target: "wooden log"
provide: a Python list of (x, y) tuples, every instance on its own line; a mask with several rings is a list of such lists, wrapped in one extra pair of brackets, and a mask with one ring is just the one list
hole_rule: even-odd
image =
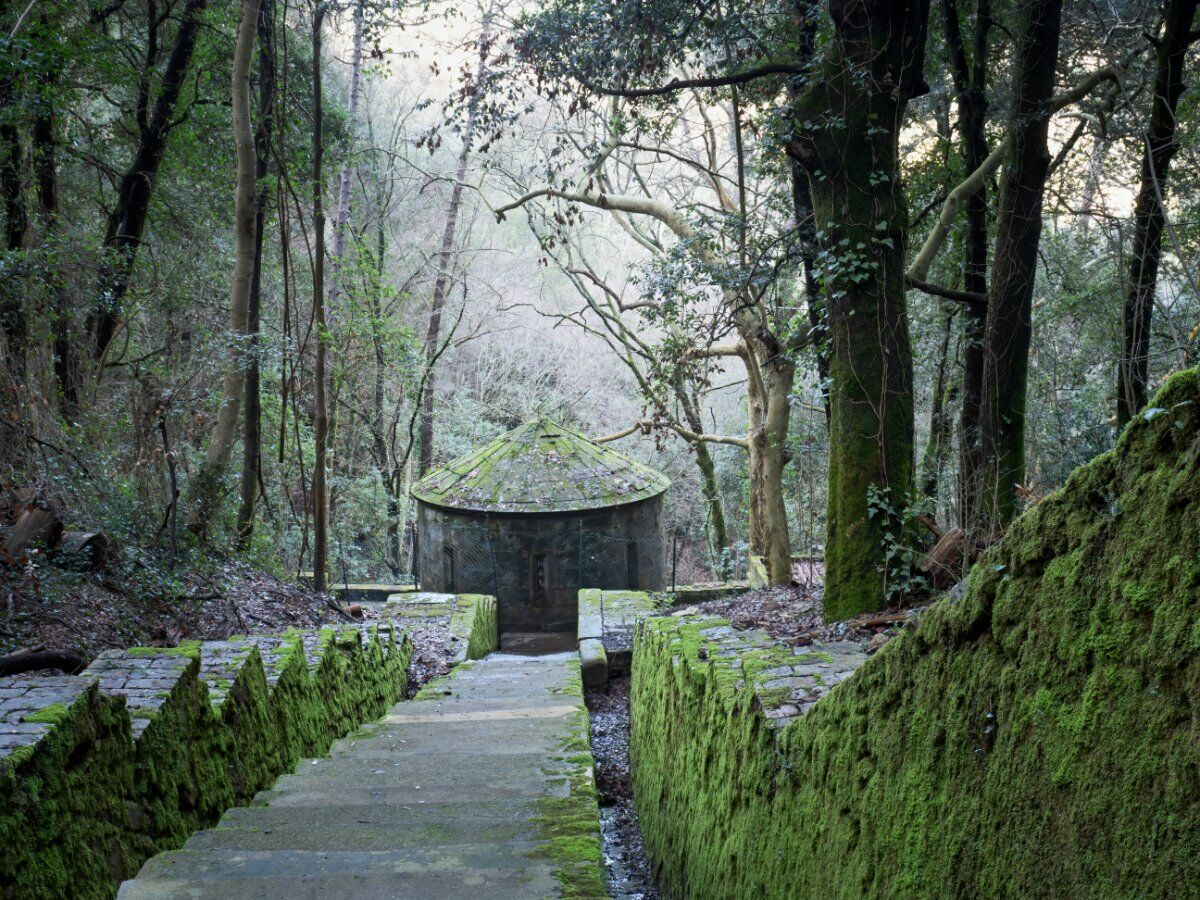
[(109, 559), (110, 545), (106, 536), (99, 532), (65, 531), (57, 548), (50, 558), (55, 566), (73, 571), (96, 572), (106, 569)]
[(850, 620), (853, 626), (860, 628), (872, 628), (890, 625), (907, 620), (911, 616), (904, 611), (889, 613), (867, 614)]
[(944, 533), (917, 566), (918, 571), (928, 577), (934, 590), (952, 586), (960, 576), (967, 536), (962, 528), (952, 528)]
[(14, 524), (4, 532), (3, 544), (0, 548), (0, 562), (17, 563), (27, 549), (36, 546), (52, 549), (59, 544), (63, 531), (63, 524), (56, 512), (43, 503), (25, 507), (18, 516)]
[(946, 533), (945, 529), (937, 523), (937, 522), (931, 515), (921, 515), (916, 517), (916, 521), (926, 527), (935, 538), (941, 539)]
[(69, 674), (76, 674), (86, 667), (88, 661), (75, 652), (64, 650), (50, 650), (43, 646), (32, 648), (26, 648), (4, 656), (0, 656), (0, 677), (10, 676), (45, 669), (56, 669)]

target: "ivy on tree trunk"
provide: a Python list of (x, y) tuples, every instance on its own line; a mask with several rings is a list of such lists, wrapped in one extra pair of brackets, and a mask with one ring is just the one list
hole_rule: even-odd
[(898, 137), (907, 100), (928, 90), (922, 77), (929, 6), (924, 0), (879, 1), (829, 5), (834, 28), (822, 64), (793, 102), (793, 139), (787, 148), (809, 175), (829, 324), (830, 446), (824, 616), (831, 621), (882, 607), (885, 601), (889, 563), (887, 545), (895, 523), (871, 511), (868, 497), (886, 494), (895, 508), (908, 500), (913, 478), (913, 378), (905, 283), (905, 211), (899, 184)]

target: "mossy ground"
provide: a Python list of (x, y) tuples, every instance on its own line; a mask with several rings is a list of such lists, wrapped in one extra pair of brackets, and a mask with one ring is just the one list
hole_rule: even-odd
[(1200, 377), (1193, 370), (1171, 378), (1146, 415), (1125, 430), (1116, 449), (1077, 471), (1064, 488), (1018, 519), (1003, 541), (978, 561), (963, 600), (940, 602), (799, 720), (777, 733), (756, 710), (752, 693), (741, 688), (732, 667), (698, 655), (699, 638), (669, 620), (650, 621), (639, 635), (633, 674), (633, 754), (635, 795), (648, 850), (669, 893), (678, 896), (781, 897), (1174, 897), (1189, 893), (1200, 875), (1200, 549)]

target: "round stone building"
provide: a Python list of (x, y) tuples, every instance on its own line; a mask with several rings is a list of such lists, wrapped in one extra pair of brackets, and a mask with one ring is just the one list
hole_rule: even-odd
[(577, 619), (577, 594), (580, 588), (656, 590), (664, 587), (664, 545), (661, 502), (670, 482), (662, 474), (544, 417), (525, 424), (422, 478), (410, 491), (417, 501), (416, 576), (423, 590), (450, 593), (482, 593), (496, 595), (502, 632), (574, 631)]

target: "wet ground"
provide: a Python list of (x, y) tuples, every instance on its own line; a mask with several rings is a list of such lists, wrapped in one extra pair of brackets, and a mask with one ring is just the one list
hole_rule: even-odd
[(587, 690), (586, 701), (590, 715), (591, 743), (596, 765), (596, 782), (599, 795), (606, 884), (611, 897), (621, 900), (657, 900), (661, 895), (655, 883), (651, 866), (645, 854), (639, 823), (633, 806), (629, 760), (630, 718), (628, 675), (611, 678), (607, 686)]

